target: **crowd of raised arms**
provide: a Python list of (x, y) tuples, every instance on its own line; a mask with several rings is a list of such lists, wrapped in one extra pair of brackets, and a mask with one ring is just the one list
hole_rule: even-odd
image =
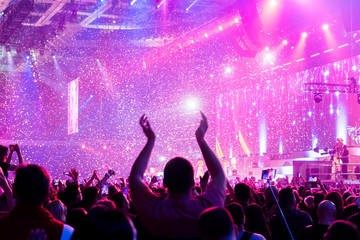
[[(145, 115), (141, 116), (139, 123), (147, 139), (146, 144), (134, 162), (128, 180), (121, 179), (118, 184), (111, 184), (107, 181), (114, 176), (114, 171), (109, 170), (102, 179), (98, 177), (96, 170), (86, 184), (80, 184), (78, 180), (78, 172), (75, 168), (68, 172), (69, 180), (65, 183), (52, 181), (46, 169), (38, 165), (25, 163), (18, 145), (0, 146), (0, 239), (49, 240), (81, 239), (158, 240), (164, 239), (247, 240), (309, 240), (313, 239), (340, 240), (360, 240), (359, 228), (360, 224), (360, 201), (357, 188), (340, 182), (336, 185), (326, 186), (318, 179), (317, 187), (311, 186), (300, 178), (296, 177), (291, 181), (274, 182), (263, 185), (258, 185), (250, 179), (229, 183), (219, 161), (204, 139), (208, 126), (207, 117), (201, 112), (201, 122), (195, 133), (196, 138), (208, 171), (198, 180), (194, 179), (194, 171), (191, 163), (180, 156), (168, 161), (164, 169), (163, 183), (159, 184), (156, 177), (152, 177), (150, 181), (144, 176), (155, 142), (156, 137)], [(16, 151), (19, 161), (18, 166), (11, 164), (11, 158)], [(15, 171), (15, 177), (13, 182), (8, 181), (8, 171)], [(107, 191), (101, 191), (104, 186), (109, 186)]]

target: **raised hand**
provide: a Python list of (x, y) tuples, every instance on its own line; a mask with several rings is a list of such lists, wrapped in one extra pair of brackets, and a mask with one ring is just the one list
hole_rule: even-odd
[(144, 133), (148, 139), (148, 140), (153, 139), (155, 139), (155, 134), (151, 128), (148, 120), (147, 119), (146, 115), (144, 114), (143, 114), (140, 119), (139, 123), (142, 128)]
[(208, 128), (208, 124), (207, 119), (205, 115), (202, 111), (200, 111), (202, 118), (202, 119), (198, 128), (196, 131), (195, 135), (196, 135), (197, 140), (201, 140), (204, 139), (205, 134)]

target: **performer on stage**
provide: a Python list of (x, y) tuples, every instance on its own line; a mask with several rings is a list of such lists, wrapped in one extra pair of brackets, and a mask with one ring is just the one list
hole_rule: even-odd
[(343, 149), (344, 144), (343, 141), (345, 141), (341, 138), (337, 138), (337, 142), (335, 147), (333, 148), (336, 150), (338, 158), (341, 156)]
[(344, 145), (343, 148), (341, 155), (342, 165), (342, 171), (343, 177), (344, 179), (348, 179), (347, 170), (347, 166), (348, 168), (347, 164), (349, 163), (349, 152), (346, 145)]

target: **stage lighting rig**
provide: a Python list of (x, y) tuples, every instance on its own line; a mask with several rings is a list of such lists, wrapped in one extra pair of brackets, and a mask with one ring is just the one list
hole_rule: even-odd
[(4, 10), (3, 21), (0, 22), (0, 44), (5, 44), (13, 34), (20, 26), (24, 20), (25, 20), (32, 10), (34, 6), (34, 0), (18, 0), (9, 6)]
[(352, 77), (353, 78), (348, 78), (348, 81), (350, 81), (350, 84), (337, 84), (317, 83), (305, 83), (305, 87), (304, 90), (307, 91), (313, 91), (314, 93), (314, 100), (317, 104), (318, 103), (322, 101), (322, 93), (325, 92), (334, 92), (339, 94), (340, 93), (356, 93), (358, 96), (357, 100), (360, 105), (360, 85), (357, 84), (357, 80), (356, 79)]

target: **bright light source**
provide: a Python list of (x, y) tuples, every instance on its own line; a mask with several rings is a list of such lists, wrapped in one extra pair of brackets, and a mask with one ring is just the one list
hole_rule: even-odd
[(335, 94), (337, 96), (341, 95), (340, 94), (340, 92), (336, 91)]
[(130, 147), (128, 146), (127, 145), (126, 150), (130, 150)]
[(235, 23), (239, 23), (239, 18), (235, 18)]
[(329, 29), (329, 25), (328, 24), (324, 24), (322, 27), (323, 30), (328, 30)]
[(270, 3), (270, 5), (274, 7), (275, 6), (277, 6), (278, 2), (275, 0), (271, 0)]
[(267, 45), (265, 48), (266, 51), (269, 51), (269, 47)]
[(223, 27), (221, 26), (219, 26), (219, 30), (222, 31), (223, 29)]
[(186, 100), (185, 103), (185, 109), (189, 111), (193, 111), (198, 109), (199, 108), (199, 104), (198, 99), (194, 98), (190, 98)]
[(308, 33), (304, 32), (300, 35), (304, 38), (306, 38), (308, 35)]
[(160, 162), (165, 162), (166, 160), (167, 159), (163, 156), (159, 157), (159, 159)]
[(225, 74), (229, 74), (232, 73), (232, 68), (230, 67), (226, 67), (225, 70)]
[(357, 66), (355, 64), (353, 67), (352, 65), (352, 70), (355, 71), (357, 70)]
[(283, 42), (283, 45), (287, 45), (288, 43), (288, 41), (287, 40), (283, 40), (282, 44)]
[(105, 146), (104, 144), (103, 149), (106, 150), (107, 148), (106, 144)]
[(330, 73), (329, 70), (327, 70), (324, 72), (324, 76), (329, 76)]
[(206, 32), (204, 35), (207, 39), (208, 35)]
[(264, 57), (264, 61), (269, 64), (273, 64), (272, 65), (275, 63), (275, 59), (274, 55), (270, 53), (266, 53)]
[(82, 145), (81, 148), (84, 149), (85, 149), (85, 145)]

